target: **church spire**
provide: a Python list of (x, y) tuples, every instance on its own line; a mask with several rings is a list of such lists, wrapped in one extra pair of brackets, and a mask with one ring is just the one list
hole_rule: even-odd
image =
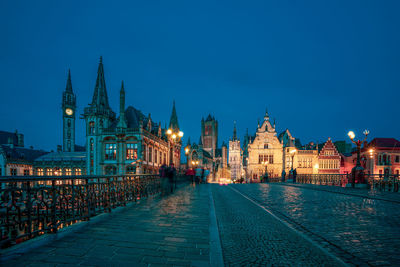
[(237, 134), (236, 125), (236, 121), (234, 121), (234, 123), (233, 136), (232, 140), (235, 141), (237, 140)]
[(177, 115), (175, 105), (175, 99), (173, 102), (173, 107), (171, 115), (170, 120), (169, 128), (175, 130), (179, 130), (179, 127)]
[(125, 118), (125, 96), (124, 83), (123, 80), (121, 84), (120, 97), (120, 115), (117, 127), (120, 128), (127, 128), (127, 126)]
[(73, 93), (72, 86), (71, 77), (71, 73), (69, 68), (68, 72), (68, 76), (67, 80), (66, 89), (65, 91), (71, 93)]
[(110, 108), (109, 106), (107, 93), (105, 81), (104, 70), (102, 59), (102, 57), (100, 57), (95, 88), (92, 103), (93, 104), (90, 105), (99, 107)]

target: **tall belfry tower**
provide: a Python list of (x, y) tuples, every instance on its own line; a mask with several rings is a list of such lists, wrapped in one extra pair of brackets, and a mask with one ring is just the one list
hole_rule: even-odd
[(215, 158), (215, 154), (218, 144), (218, 121), (213, 117), (209, 114), (206, 120), (202, 119), (201, 124), (201, 141), (203, 145), (203, 149), (210, 153), (210, 156), (211, 154), (213, 158)]
[(76, 101), (76, 97), (72, 89), (71, 75), (69, 69), (68, 73), (68, 77), (65, 91), (63, 93), (62, 103), (63, 123), (63, 152), (74, 152), (75, 148), (75, 121)]
[(101, 137), (101, 132), (115, 122), (116, 116), (109, 105), (106, 87), (102, 57), (100, 57), (100, 60), (97, 73), (97, 77), (92, 102), (89, 106), (85, 108), (83, 116), (86, 122), (86, 140), (87, 162), (87, 174), (96, 174), (94, 175), (102, 174), (102, 171), (100, 167), (102, 142)]

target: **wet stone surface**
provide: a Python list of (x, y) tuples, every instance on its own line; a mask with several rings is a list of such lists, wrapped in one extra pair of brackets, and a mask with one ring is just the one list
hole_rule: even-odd
[[(231, 186), (213, 186), (213, 192), (223, 252), (224, 260), (226, 266), (244, 266), (244, 265), (257, 266), (340, 266), (341, 263), (330, 257), (320, 249), (286, 226), (262, 209), (229, 188)], [(251, 185), (251, 189), (259, 185)]]
[[(309, 236), (324, 247), (348, 263), (356, 265), (387, 265), (396, 266), (400, 265), (400, 257), (398, 252), (400, 248), (400, 203), (394, 202), (399, 198), (397, 193), (370, 193), (360, 190), (341, 188), (295, 185), (297, 186), (288, 186), (276, 184), (263, 184), (253, 185), (233, 185), (233, 188), (244, 194), (249, 196), (281, 218), (288, 221), (295, 228)], [(346, 195), (347, 191), (352, 195)]]
[(78, 265), (87, 266), (209, 266), (209, 192), (207, 187), (186, 187), (163, 199), (150, 199), (136, 205), (124, 208), (121, 212), (111, 214), (105, 219), (81, 229), (47, 245), (32, 250), (14, 259), (2, 263), (3, 266), (74, 266)]

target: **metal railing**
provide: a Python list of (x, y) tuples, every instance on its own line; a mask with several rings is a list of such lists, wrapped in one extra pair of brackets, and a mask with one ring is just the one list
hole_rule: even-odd
[[(5, 248), (45, 233), (56, 233), (58, 229), (80, 221), (88, 220), (93, 216), (105, 212), (109, 212), (114, 208), (125, 205), (129, 202), (160, 193), (163, 188), (158, 175), (112, 175), (110, 176), (17, 176), (0, 177), (0, 230), (1, 236), (0, 247)], [(177, 176), (176, 184), (188, 179), (181, 176)]]
[(385, 174), (370, 174), (365, 176), (368, 182), (369, 188), (373, 189), (374, 190), (386, 191), (397, 192), (399, 191), (399, 188), (400, 178), (398, 174), (391, 175)]
[(321, 185), (340, 186), (344, 187), (347, 183), (351, 182), (351, 175), (349, 174), (298, 174), (296, 177), (296, 183), (311, 184)]

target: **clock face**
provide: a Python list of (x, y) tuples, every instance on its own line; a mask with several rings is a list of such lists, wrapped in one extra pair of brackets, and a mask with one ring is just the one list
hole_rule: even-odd
[(70, 116), (73, 114), (73, 110), (69, 108), (68, 107), (65, 111), (66, 114)]

